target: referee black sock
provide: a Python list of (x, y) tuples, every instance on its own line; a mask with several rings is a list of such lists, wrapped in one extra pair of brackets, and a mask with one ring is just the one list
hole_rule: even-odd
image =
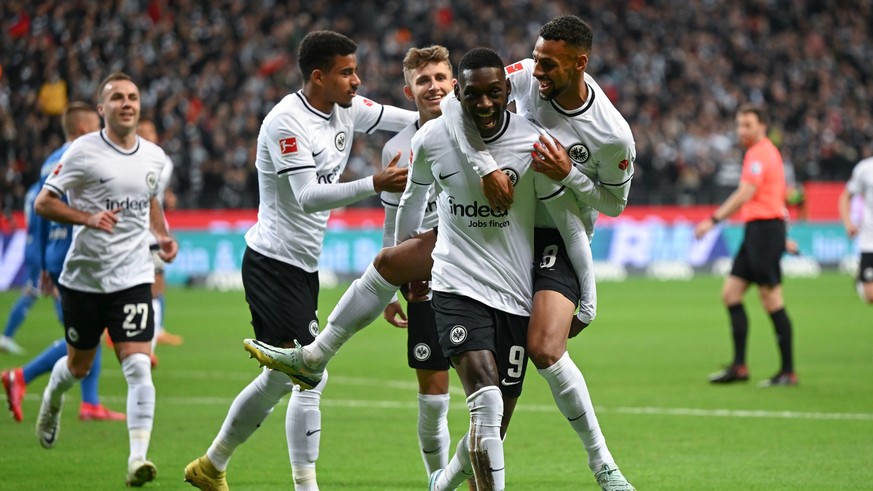
[(777, 311), (770, 314), (773, 324), (782, 361), (781, 372), (793, 372), (792, 332), (792, 324), (784, 308), (782, 308)]
[(743, 303), (739, 303), (728, 307), (728, 311), (730, 318), (734, 348), (734, 365), (740, 365), (745, 364), (748, 327), (748, 321), (745, 309)]

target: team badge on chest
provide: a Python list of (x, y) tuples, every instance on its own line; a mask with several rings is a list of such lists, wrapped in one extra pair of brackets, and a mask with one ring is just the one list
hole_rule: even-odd
[(346, 134), (344, 131), (336, 134), (335, 137), (335, 145), (337, 149), (342, 152), (346, 146)]
[(575, 162), (581, 164), (585, 163), (590, 157), (590, 152), (588, 148), (582, 143), (577, 143), (568, 148), (568, 154), (571, 159)]

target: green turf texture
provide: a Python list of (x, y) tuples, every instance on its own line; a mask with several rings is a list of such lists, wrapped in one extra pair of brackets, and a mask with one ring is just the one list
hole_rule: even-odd
[[(752, 382), (730, 386), (709, 386), (706, 377), (729, 361), (731, 352), (727, 315), (720, 303), (721, 278), (701, 277), (689, 282), (661, 282), (637, 278), (599, 285), (599, 317), (593, 325), (570, 343), (570, 353), (586, 377), (608, 445), (625, 475), (640, 490), (840, 490), (873, 488), (873, 309), (859, 300), (848, 277), (831, 273), (816, 279), (788, 279), (785, 284), (787, 310), (794, 324), (798, 388), (758, 389), (756, 384), (778, 370), (778, 358), (772, 327), (752, 289), (745, 300), (750, 322), (749, 359)], [(330, 382), (323, 398), (323, 430), (317, 480), (323, 490), (424, 490), (427, 482), (416, 443), (416, 382), (405, 360), (405, 333), (380, 320), (354, 337), (330, 364)], [(242, 292), (170, 289), (166, 304), (168, 329), (186, 338), (181, 347), (159, 346), (160, 366), (153, 372), (157, 393), (156, 418), (149, 456), (158, 467), (158, 478), (147, 489), (194, 489), (181, 481), (185, 464), (204, 453), (217, 432), (233, 398), (259, 371), (242, 348), (241, 339), (253, 336)], [(24, 403), (25, 422), (17, 425), (5, 411), (0, 421), (0, 490), (83, 489), (123, 489), (128, 451), (127, 433), (123, 422), (78, 422), (79, 387), (68, 392), (58, 443), (54, 450), (41, 449), (33, 432), (39, 397), (48, 379), (47, 375), (32, 383)], [(507, 490), (596, 490), (580, 441), (555, 407), (545, 383), (530, 364), (526, 384), (505, 445)], [(232, 490), (292, 490), (284, 428), (285, 399), (257, 433), (237, 451), (227, 471)], [(29, 352), (24, 358), (0, 353), (0, 367), (18, 366), (62, 334), (47, 300), (40, 300), (16, 338)], [(125, 410), (125, 384), (111, 350), (106, 352), (101, 387), (102, 400), (112, 409)], [(467, 412), (456, 376), (452, 373), (451, 448), (467, 425)], [(324, 320), (345, 287), (322, 290), (320, 319)], [(0, 293), (0, 313), (8, 313), (18, 292)]]

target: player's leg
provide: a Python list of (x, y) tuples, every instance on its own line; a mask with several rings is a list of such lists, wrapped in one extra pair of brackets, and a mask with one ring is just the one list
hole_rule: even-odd
[(761, 386), (797, 385), (797, 377), (795, 373), (793, 357), (793, 335), (792, 324), (785, 308), (781, 284), (772, 286), (758, 285), (759, 292), (762, 304), (769, 315), (774, 329), (781, 360), (780, 368), (776, 375), (761, 382)]
[(859, 267), (858, 278), (856, 285), (858, 294), (861, 299), (868, 304), (873, 304), (873, 252), (862, 252), (861, 254)]
[(743, 302), (743, 298), (754, 277), (753, 259), (754, 255), (750, 249), (749, 226), (747, 225), (743, 241), (733, 263), (731, 271), (724, 283), (721, 294), (721, 299), (728, 313), (731, 330), (734, 356), (731, 364), (721, 372), (712, 373), (709, 377), (709, 382), (718, 384), (747, 381), (749, 377), (749, 371), (746, 364), (746, 356), (748, 329), (748, 319)]
[(82, 397), (79, 413), (79, 419), (83, 421), (122, 421), (126, 419), (125, 413), (113, 411), (109, 409), (101, 403), (99, 397), (99, 380), (102, 369), (102, 346), (98, 345), (91, 368), (88, 374), (81, 380), (80, 385)]
[(286, 413), (286, 434), (295, 488), (296, 491), (318, 491), (316, 476), (316, 463), (319, 453), (321, 430), (321, 420), (320, 403), (322, 394), (328, 379), (328, 372), (325, 371), (320, 382), (310, 390), (301, 391), (299, 386), (295, 384)]
[[(435, 313), (440, 342), (444, 355), (449, 356), (458, 374), (467, 397), (466, 401), (470, 412), (470, 423), (468, 439), (469, 455), (478, 490), (502, 490), (505, 486), (505, 474), (503, 445), (500, 433), (503, 414), (503, 401), (499, 383), (500, 374), (495, 356), (497, 347), (495, 311), (479, 302), (461, 296), (434, 291), (432, 305)], [(432, 488), (439, 490), (448, 489), (448, 480), (453, 477), (437, 471), (438, 475), (431, 479)]]
[(343, 295), (329, 316), (327, 324), (311, 344), (301, 347), (283, 349), (261, 342), (244, 341), (245, 347), (261, 364), (284, 372), (300, 383), (302, 389), (310, 388), (318, 383), (321, 371), (340, 348), (347, 341), (359, 330), (373, 322), (383, 311), (401, 285), (409, 282), (429, 279), (432, 262), (431, 254), (436, 238), (435, 231), (430, 231), (412, 238), (396, 246), (381, 250), (374, 261), (367, 269), (362, 277), (354, 281), (350, 287)]
[(420, 451), (427, 475), (446, 466), (448, 461), (451, 442), (447, 418), (450, 400), (449, 389), (448, 361), (442, 354), (435, 323), (434, 314), (429, 301), (408, 303), (407, 352), (408, 367), (415, 369), (418, 385), (418, 409), (417, 432)]
[(139, 486), (154, 479), (157, 471), (154, 465), (147, 458), (153, 425), (156, 399), (151, 370), (151, 345), (154, 334), (154, 320), (152, 307), (151, 284), (142, 284), (121, 291), (106, 295), (104, 306), (108, 333), (113, 342), (114, 349), (127, 385), (127, 424), (129, 440), (129, 450), (127, 483), (131, 486)]
[(56, 443), (59, 432), (61, 411), (64, 393), (72, 386), (75, 381), (87, 375), (93, 361), (104, 323), (98, 313), (103, 311), (100, 307), (101, 295), (75, 291), (63, 288), (62, 292), (67, 350), (68, 354), (58, 359), (53, 366), (49, 381), (44, 391), (36, 424), (36, 430), (39, 441), (44, 448), (52, 448)]
[(24, 353), (24, 349), (13, 340), (14, 336), (25, 320), (32, 306), (40, 294), (36, 287), (36, 283), (31, 283), (30, 278), (27, 284), (24, 288), (10, 311), (8, 315), (6, 324), (3, 332), (0, 336), (0, 352), (6, 352), (18, 355)]

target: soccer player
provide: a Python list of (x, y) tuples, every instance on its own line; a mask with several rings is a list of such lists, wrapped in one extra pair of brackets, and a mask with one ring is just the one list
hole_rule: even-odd
[[(158, 179), (168, 159), (161, 148), (136, 136), (136, 127), (140, 114), (140, 92), (130, 75), (115, 71), (98, 85), (98, 112), (104, 120), (104, 130), (85, 135), (74, 141), (46, 182), (36, 201), (36, 211), (46, 219), (74, 225), (72, 245), (66, 257), (58, 283), (62, 301), (68, 354), (56, 363), (43, 395), (36, 426), (37, 437), (44, 448), (52, 448), (58, 441), (63, 396), (75, 380), (85, 377), (91, 369), (103, 330), (107, 328), (128, 387), (127, 402), (127, 419), (130, 447), (127, 469), (127, 485), (140, 486), (156, 478), (156, 467), (147, 458), (155, 407), (155, 394), (149, 358), (153, 328), (150, 286), (154, 279), (154, 268), (147, 245), (149, 230), (159, 238), (162, 260), (173, 261), (179, 246), (167, 233), (162, 209), (157, 201)], [(69, 205), (61, 199), (66, 193)]]
[[(554, 138), (544, 136), (536, 145), (533, 168), (564, 184), (576, 194), (589, 238), (593, 236), (593, 227), (599, 211), (617, 217), (625, 208), (634, 171), (635, 147), (630, 127), (606, 96), (593, 77), (585, 72), (591, 53), (593, 34), (589, 25), (577, 17), (568, 15), (555, 18), (541, 27), (531, 58), (507, 66), (506, 71), (513, 88), (510, 98), (515, 101), (517, 113), (537, 123)], [(575, 301), (566, 293), (568, 280), (572, 280), (574, 272), (559, 267), (539, 267), (535, 272), (533, 312), (528, 333), (528, 349), (531, 360), (548, 383), (557, 406), (581, 440), (588, 454), (588, 465), (603, 490), (633, 489), (619, 470), (607, 446), (596, 416), (585, 379), (567, 351), (567, 341), (593, 320), (596, 311), (582, 308), (574, 319)], [(457, 122), (448, 126), (450, 134), (473, 160), (476, 170), (483, 176), (498, 167), (468, 119), (460, 118), (458, 103), (450, 97), (442, 104), (445, 116)], [(544, 230), (538, 230), (536, 249), (539, 255), (558, 265), (567, 263), (560, 255), (552, 256), (557, 237)], [(456, 134), (463, 127), (464, 135)]]
[[(858, 237), (861, 255), (858, 275), (857, 290), (862, 300), (869, 304), (873, 303), (873, 157), (868, 157), (857, 163), (847, 184), (839, 199), (839, 212), (846, 231), (850, 238)], [(863, 218), (860, 225), (855, 224), (850, 216), (851, 202), (854, 196), (861, 196), (864, 204)]]
[[(408, 318), (399, 302), (395, 299), (384, 311), (384, 318), (394, 326), (407, 329), (407, 357), (409, 366), (415, 370), (419, 386), (417, 431), (421, 454), (427, 475), (448, 465), (450, 438), (447, 420), (450, 399), (449, 392), (448, 361), (441, 354), (430, 298), (426, 297), (423, 301), (408, 302)], [(406, 166), (411, 159), (410, 150), (412, 136), (424, 124), (440, 115), (440, 102), (446, 94), (452, 91), (454, 82), (448, 49), (436, 45), (425, 48), (410, 48), (402, 62), (405, 84), (403, 90), (406, 97), (415, 103), (419, 116), (418, 120), (409, 125), (387, 142), (382, 151), (383, 165), (387, 166), (397, 152), (401, 153), (398, 167)], [(381, 197), (385, 210), (385, 221), (383, 229), (383, 247), (389, 247), (395, 244), (395, 221), (401, 193), (382, 192)], [(435, 194), (431, 188), (422, 227), (430, 229), (437, 225)]]
[[(418, 118), (417, 113), (375, 103), (355, 94), (361, 82), (357, 75), (356, 44), (347, 37), (333, 31), (316, 31), (306, 35), (299, 45), (298, 63), (304, 79), (304, 87), (281, 100), (263, 120), (257, 143), (257, 162), (260, 202), (257, 222), (246, 234), (247, 247), (243, 257), (242, 277), (256, 338), (261, 342), (292, 347), (295, 340), (310, 342), (318, 332), (317, 297), (319, 288), (317, 267), (330, 210), (384, 191), (400, 191), (405, 187), (407, 170), (396, 167), (398, 155), (384, 169), (373, 176), (346, 183), (337, 183), (350, 155), (354, 132), (371, 132), (377, 129), (399, 131)], [(315, 465), (318, 453), (321, 428), (320, 398), (328, 377), (310, 384), (301, 377), (293, 380), (312, 390), (303, 392), (282, 372), (266, 369), (235, 398), (218, 434), (204, 456), (193, 461), (185, 469), (185, 480), (202, 489), (227, 489), (226, 468), (234, 450), (257, 429), (283, 396), (292, 393), (286, 415), (286, 431), (295, 489), (305, 491), (317, 489)]]
[(798, 382), (794, 369), (792, 347), (792, 325), (784, 305), (780, 259), (786, 247), (785, 203), (786, 189), (783, 160), (778, 149), (767, 136), (767, 119), (763, 108), (750, 104), (740, 106), (736, 117), (737, 133), (740, 144), (746, 149), (739, 186), (711, 216), (697, 224), (694, 234), (699, 240), (719, 223), (739, 211), (741, 219), (745, 224), (744, 237), (730, 272), (723, 285), (722, 300), (728, 311), (733, 336), (734, 360), (724, 371), (710, 375), (710, 383), (723, 384), (749, 380), (749, 373), (746, 363), (746, 347), (748, 321), (743, 302), (743, 295), (753, 283), (757, 285), (762, 305), (773, 323), (781, 359), (781, 367), (774, 376), (761, 382), (761, 387), (784, 386), (795, 386)]
[[(63, 317), (59, 298), (55, 288), (63, 266), (63, 262), (71, 242), (72, 228), (69, 224), (56, 223), (44, 219), (34, 212), (29, 219), (34, 222), (37, 239), (33, 242), (37, 249), (34, 255), (39, 264), (32, 275), (41, 275), (39, 282), (42, 290), (54, 299), (58, 318), (63, 325)], [(28, 384), (42, 374), (51, 372), (55, 363), (67, 353), (66, 341), (61, 337), (24, 366), (4, 371), (1, 378), (6, 393), (8, 406), (14, 419), (20, 423), (23, 419), (22, 401)], [(93, 107), (83, 102), (74, 102), (69, 105), (62, 115), (62, 125), (66, 140), (65, 144), (48, 156), (41, 169), (41, 179), (36, 185), (38, 190), (42, 188), (47, 177), (56, 167), (73, 140), (85, 134), (100, 130), (100, 118)], [(79, 420), (125, 420), (125, 414), (110, 410), (100, 403), (98, 393), (98, 383), (102, 361), (102, 348), (98, 346), (92, 369), (81, 381), (82, 400), (79, 412)]]

